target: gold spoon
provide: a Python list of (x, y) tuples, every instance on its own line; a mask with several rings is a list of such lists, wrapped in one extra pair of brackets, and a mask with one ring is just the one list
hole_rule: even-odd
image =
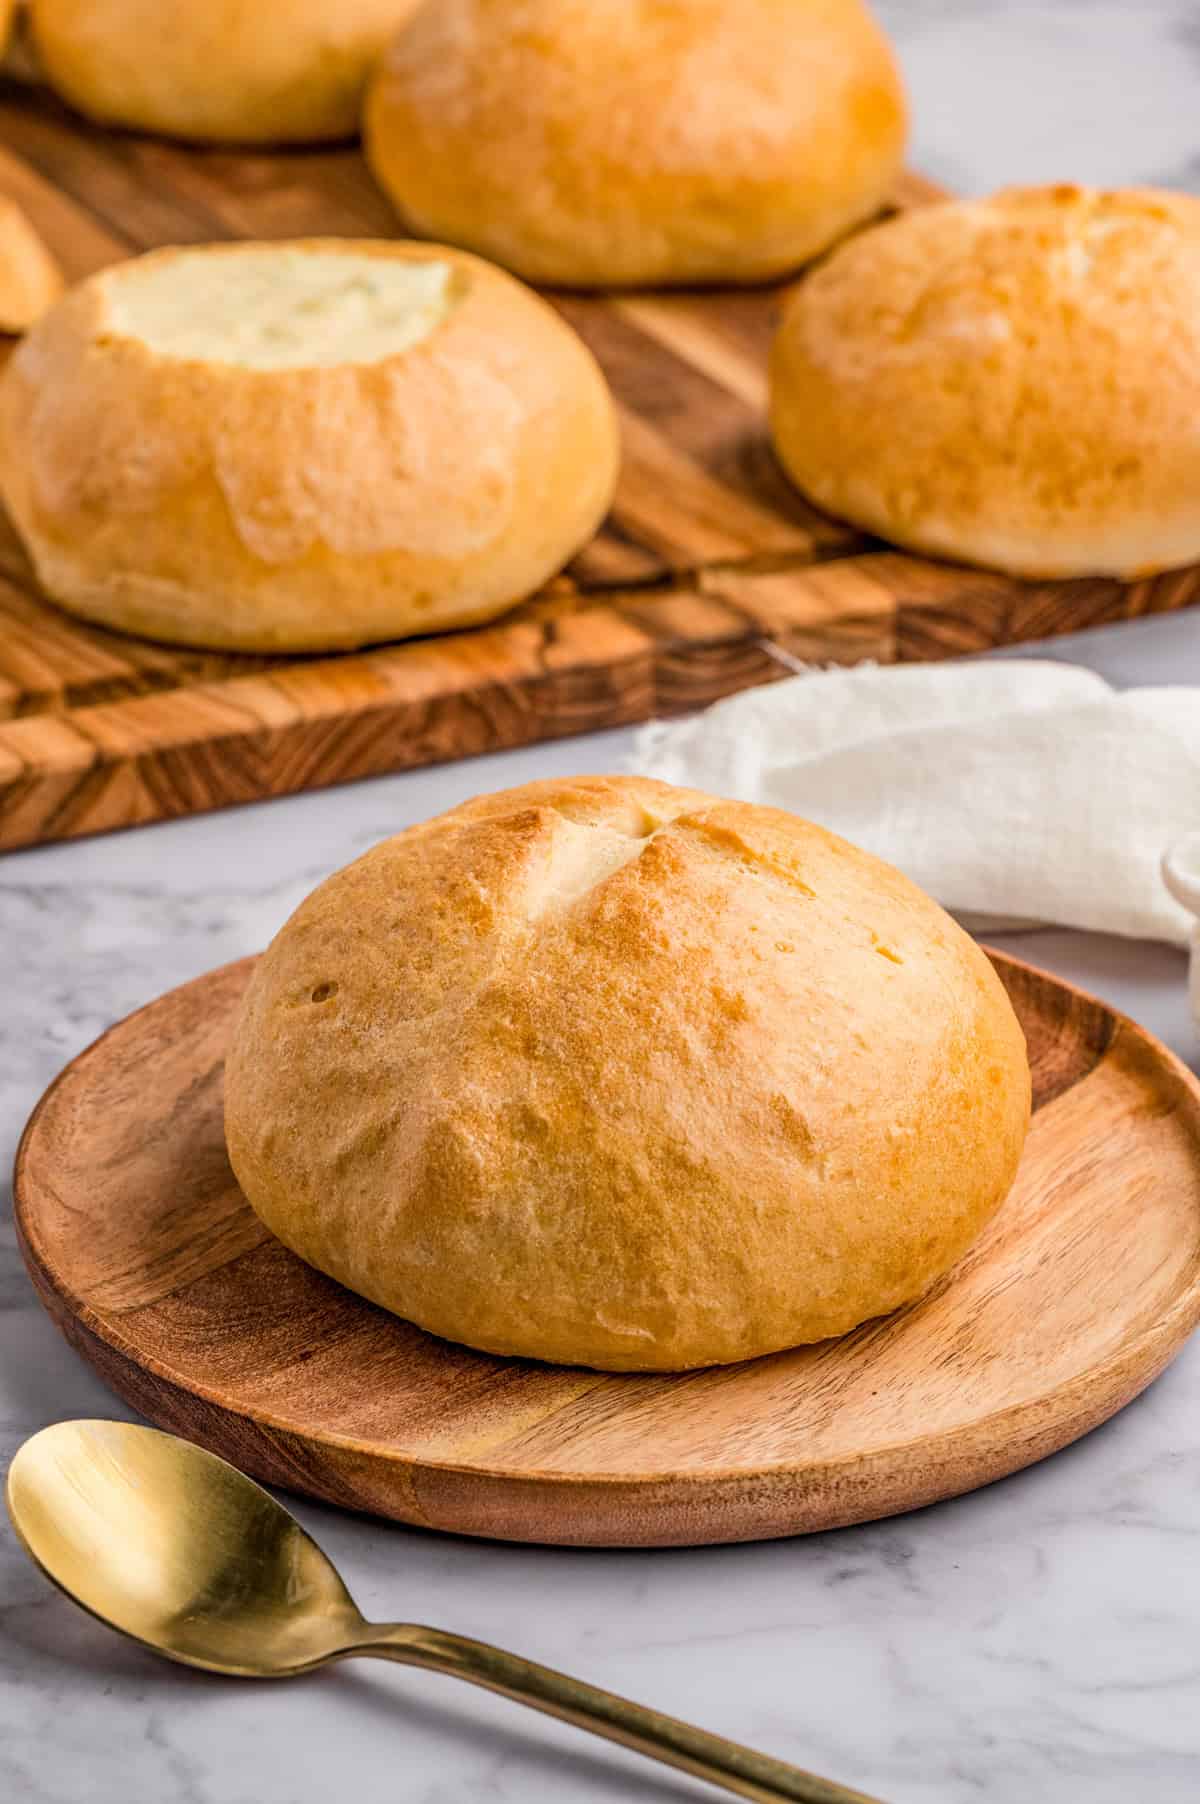
[(484, 1643), (424, 1626), (367, 1624), (331, 1562), (291, 1515), (259, 1486), (223, 1460), (167, 1433), (120, 1422), (82, 1420), (50, 1426), (24, 1443), (9, 1468), (6, 1503), (18, 1537), (34, 1561), (53, 1582), (92, 1615), (162, 1656), (222, 1674), (258, 1678), (289, 1677), (353, 1655), (370, 1655), (459, 1677), (637, 1751), (760, 1804), (874, 1804), (861, 1794)]

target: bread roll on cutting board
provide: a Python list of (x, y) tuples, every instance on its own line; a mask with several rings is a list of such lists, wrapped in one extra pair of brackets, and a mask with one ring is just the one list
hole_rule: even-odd
[(1030, 1078), (1022, 1032), (990, 961), (937, 905), (891, 867), (792, 815), (631, 776), (542, 782), (479, 799), (388, 840), (321, 885), (288, 921), (254, 970), (226, 1066), (226, 1130), (231, 1163), (251, 1205), (286, 1246), (345, 1285), (437, 1334), (491, 1352), (613, 1369), (670, 1370), (736, 1361), (841, 1333), (919, 1296), (957, 1261), (1012, 1185), (1030, 1113)]
[(899, 170), (907, 123), (901, 82), (889, 47), (862, 0), (438, 0), (416, 12), (380, 64), (368, 96), (364, 134), (371, 166), (407, 222), (419, 231), (473, 248), (534, 281), (577, 286), (756, 282), (792, 269), (881, 208)]
[(48, 595), (88, 620), (173, 643), (238, 650), (291, 651), (349, 647), (488, 620), (542, 584), (594, 533), (615, 489), (619, 442), (611, 396), (590, 351), (546, 303), (502, 271), (460, 251), (423, 243), (317, 240), (159, 251), (100, 273), (73, 290), (20, 345), (0, 379), (0, 491)]
[(58, 264), (21, 208), (13, 201), (0, 193), (0, 335), (24, 332), (50, 308), (63, 292), (64, 281)]
[(363, 85), (373, 61), (419, 0), (29, 0), (29, 14), (35, 54), (48, 82), (76, 109), (99, 122), (196, 140), (254, 143), (331, 141), (357, 134)]
[(1102, 191), (1063, 185), (1002, 191), (991, 198), (931, 205), (864, 232), (839, 249), (796, 290), (779, 330), (771, 367), (771, 417), (778, 456), (799, 487), (821, 507), (900, 545), (1036, 579), (1109, 574), (1130, 579), (1200, 560), (1200, 199), (1149, 189)]

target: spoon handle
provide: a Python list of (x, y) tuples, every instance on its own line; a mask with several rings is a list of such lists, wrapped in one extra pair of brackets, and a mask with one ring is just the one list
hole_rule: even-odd
[(345, 1650), (346, 1655), (372, 1655), (461, 1678), (682, 1770), (757, 1804), (878, 1804), (862, 1794), (485, 1643), (424, 1627), (371, 1625), (368, 1637)]

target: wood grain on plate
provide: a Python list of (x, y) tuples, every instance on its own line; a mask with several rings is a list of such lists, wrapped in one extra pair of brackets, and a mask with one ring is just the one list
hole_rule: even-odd
[(350, 1294), (285, 1251), (251, 1214), (226, 1162), (221, 1121), (222, 1063), (230, 1022), (253, 961), (242, 961), (172, 992), (111, 1030), (63, 1074), (35, 1111), (17, 1159), (16, 1220), (26, 1260), (43, 1301), (68, 1338), (127, 1401), (157, 1423), (210, 1447), (261, 1478), (338, 1503), (428, 1527), (516, 1540), (602, 1545), (694, 1544), (780, 1536), (875, 1518), (959, 1493), (1030, 1464), (1108, 1418), (1156, 1376), (1200, 1318), (1200, 1083), (1147, 1033), (1054, 978), (999, 955), (995, 961), (1028, 1033), (1036, 1111), (1017, 1185), (993, 1223), (955, 1272), (919, 1305), (831, 1342), (737, 1366), (675, 1376), (612, 1375), (488, 1357), (435, 1339)]
[[(86, 834), (677, 712), (786, 673), (775, 649), (810, 662), (927, 660), (1190, 604), (1200, 591), (1196, 570), (1127, 586), (1113, 581), (1027, 584), (891, 553), (811, 509), (782, 478), (764, 424), (765, 358), (782, 291), (770, 288), (746, 292), (551, 297), (603, 362), (622, 412), (625, 463), (617, 503), (604, 529), (548, 591), (492, 627), (336, 657), (278, 660), (173, 651), (78, 623), (44, 603), (14, 535), (0, 522), (0, 849)], [(355, 151), (209, 153), (88, 127), (34, 89), (0, 85), (0, 186), (25, 206), (72, 278), (159, 244), (314, 234), (392, 236), (398, 224)], [(938, 190), (910, 176), (895, 197), (897, 207), (921, 204)]]

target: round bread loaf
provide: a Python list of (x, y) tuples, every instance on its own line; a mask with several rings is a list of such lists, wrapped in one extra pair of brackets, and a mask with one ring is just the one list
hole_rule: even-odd
[(76, 109), (101, 122), (201, 141), (300, 142), (333, 140), (357, 134), (363, 87), (373, 61), (419, 0), (29, 0), (35, 53), (49, 82)]
[(550, 306), (503, 272), (465, 253), (425, 244), (332, 240), (156, 252), (93, 277), (66, 297), (24, 341), (0, 379), (0, 490), (48, 594), (73, 611), (109, 626), (187, 645), (261, 651), (348, 647), (486, 620), (537, 588), (591, 536), (611, 501), (619, 456), (615, 411), (593, 356)]
[(17, 333), (27, 330), (62, 294), (64, 283), (58, 265), (23, 211), (14, 201), (0, 194), (0, 333)]
[(1062, 186), (1002, 191), (989, 199), (932, 205), (867, 231), (836, 251), (794, 294), (777, 335), (771, 366), (771, 420), (777, 452), (796, 484), (820, 506), (900, 545), (1037, 579), (1110, 574), (1130, 579), (1200, 559), (1200, 200), (1152, 190), (1097, 191)]
[(938, 906), (892, 868), (802, 819), (639, 778), (545, 781), (471, 802), (383, 843), (321, 885), (289, 920), (254, 970), (226, 1066), (226, 1132), (232, 1166), (254, 1210), (289, 1248), (352, 1289), (435, 1333), (488, 1351), (612, 1369), (671, 1370), (735, 1361), (834, 1335), (919, 1296), (956, 1261), (1010, 1188), (1027, 1128), (1031, 1083), (1020, 1025), (987, 958)]
[(438, 0), (420, 10), (390, 47), (369, 90), (364, 130), (371, 167), (413, 228), (481, 251), (533, 281), (578, 286), (758, 281), (793, 268), (881, 207), (899, 169), (907, 123), (902, 88), (889, 46), (861, 0)]

